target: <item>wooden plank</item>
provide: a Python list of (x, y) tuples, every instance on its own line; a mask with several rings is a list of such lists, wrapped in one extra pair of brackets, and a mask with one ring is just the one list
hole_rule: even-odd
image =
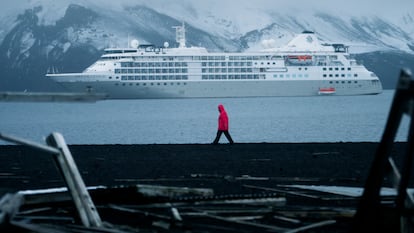
[(284, 232), (287, 233), (294, 233), (303, 232), (312, 229), (324, 226), (335, 224), (337, 222), (334, 220), (325, 220), (327, 221), (323, 221), (311, 224), (301, 227), (291, 230)]
[(82, 222), (85, 227), (101, 227), (102, 223), (101, 219), (93, 202), (87, 190), (83, 180), (76, 165), (69, 149), (63, 137), (60, 133), (53, 133), (47, 137), (47, 143), (50, 145), (60, 149), (61, 153), (55, 155), (55, 160), (67, 184), (70, 193), (77, 209)]

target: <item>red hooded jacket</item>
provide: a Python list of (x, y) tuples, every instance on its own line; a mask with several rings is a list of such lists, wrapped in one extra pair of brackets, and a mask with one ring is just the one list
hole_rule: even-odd
[(223, 105), (221, 104), (219, 104), (218, 107), (218, 109), (220, 113), (218, 120), (218, 130), (220, 130), (227, 131), (229, 128), (228, 116), (225, 110)]

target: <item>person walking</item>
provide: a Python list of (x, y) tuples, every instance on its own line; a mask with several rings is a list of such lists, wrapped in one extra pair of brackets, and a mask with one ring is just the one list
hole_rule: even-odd
[(222, 134), (224, 133), (230, 144), (233, 144), (234, 142), (232, 138), (229, 133), (229, 121), (227, 113), (225, 110), (224, 106), (221, 104), (219, 104), (218, 107), (219, 114), (218, 123), (218, 129), (216, 137), (214, 141), (213, 140), (213, 144), (218, 144), (219, 141)]

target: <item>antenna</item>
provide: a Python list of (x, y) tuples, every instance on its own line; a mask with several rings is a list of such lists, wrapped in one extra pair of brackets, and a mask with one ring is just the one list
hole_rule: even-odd
[(174, 26), (173, 28), (177, 29), (176, 30), (176, 42), (180, 43), (179, 44), (179, 48), (185, 48), (186, 46), (185, 29), (184, 21), (183, 23), (182, 21), (182, 26)]

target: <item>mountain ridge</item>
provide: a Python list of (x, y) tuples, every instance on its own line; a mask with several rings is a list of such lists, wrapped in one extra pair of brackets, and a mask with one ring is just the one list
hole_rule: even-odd
[[(48, 10), (43, 6), (36, 6), (17, 15), (13, 27), (5, 35), (1, 41), (0, 48), (0, 66), (3, 71), (3, 76), (0, 80), (0, 90), (39, 90), (43, 91), (60, 89), (57, 85), (44, 78), (47, 70), (52, 68), (64, 72), (80, 72), (95, 61), (102, 53), (104, 48), (110, 46), (127, 46), (128, 38), (137, 38), (144, 43), (153, 43), (160, 46), (167, 40), (171, 46), (176, 46), (174, 26), (180, 25), (182, 21), (169, 15), (164, 14), (146, 5), (137, 5), (126, 8), (122, 11), (107, 11), (103, 12), (76, 4), (70, 4), (66, 9), (65, 14), (54, 23), (43, 23), (42, 16)], [(275, 16), (275, 22), (264, 27), (249, 31), (236, 37), (231, 33), (225, 37), (226, 33), (221, 33), (205, 30), (194, 22), (186, 22), (187, 40), (189, 46), (202, 46), (211, 51), (239, 51), (259, 49), (263, 48), (264, 41), (271, 41), (273, 46), (280, 46), (287, 43), (294, 35), (293, 31), (305, 30), (309, 27), (317, 27), (310, 22), (318, 22), (325, 31), (336, 28), (342, 33), (329, 32), (326, 36), (317, 32), (317, 35), (323, 39), (337, 40), (341, 37), (355, 44), (367, 44), (364, 48), (368, 53), (359, 53), (358, 58), (362, 59), (381, 79), (385, 88), (394, 88), (396, 77), (389, 77), (395, 70), (399, 68), (398, 64), (410, 65), (414, 55), (414, 40), (408, 32), (379, 18), (372, 18), (360, 20), (352, 18), (347, 23), (342, 19), (326, 13), (320, 13), (310, 20), (306, 21), (290, 16), (285, 18), (281, 15)], [(386, 61), (377, 59), (374, 54), (385, 56), (389, 53), (392, 58)], [(230, 28), (233, 23), (228, 19), (216, 20)], [(380, 67), (392, 61), (390, 68), (393, 72), (388, 72)], [(404, 19), (409, 23), (414, 19), (408, 13)]]

